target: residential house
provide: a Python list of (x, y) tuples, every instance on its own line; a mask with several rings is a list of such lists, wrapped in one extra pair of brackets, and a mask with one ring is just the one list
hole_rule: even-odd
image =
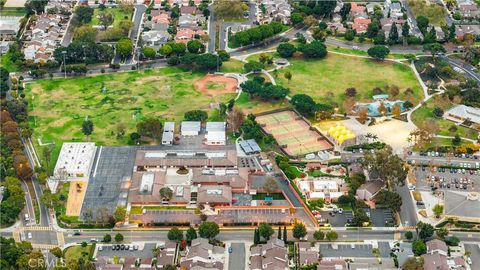
[(480, 26), (478, 25), (456, 25), (456, 28), (455, 33), (458, 40), (463, 41), (466, 35), (472, 35), (475, 37), (476, 37), (480, 36)]
[(427, 254), (432, 254), (437, 253), (446, 256), (448, 255), (448, 247), (444, 241), (438, 239), (434, 239), (426, 242), (427, 250)]
[(467, 265), (462, 257), (449, 258), (445, 255), (437, 253), (427, 254), (422, 255), (424, 263), (423, 268), (425, 270), (448, 270), (452, 269), (461, 270), (467, 270)]
[(275, 238), (269, 240), (266, 244), (262, 245), (258, 245), (251, 248), (250, 267), (251, 270), (259, 270), (263, 269), (274, 270), (285, 270), (289, 269), (288, 264), (288, 252), (286, 247), (283, 241), (279, 239)]
[(353, 2), (351, 5), (350, 16), (353, 18), (360, 18), (358, 17), (364, 18), (368, 18), (368, 15), (367, 15), (365, 6), (361, 5), (357, 3)]
[(472, 2), (467, 2), (458, 5), (458, 10), (462, 16), (462, 18), (474, 18), (479, 16), (480, 15), (480, 11), (478, 6), (476, 3)]
[(169, 31), (161, 30), (152, 30), (150, 31), (146, 31), (142, 33), (142, 41), (145, 46), (154, 48), (154, 49), (158, 50), (161, 46), (165, 44), (170, 40), (171, 36), (168, 32)]
[(182, 14), (178, 19), (178, 27), (180, 28), (184, 28), (199, 29), (201, 25), (205, 23), (206, 18), (202, 15)]
[(342, 23), (338, 22), (330, 22), (328, 23), (327, 24), (328, 28), (334, 32), (334, 33), (339, 34), (344, 34), (346, 31), (347, 30)]
[(184, 6), (180, 7), (180, 14), (183, 15), (189, 14), (192, 15), (197, 15), (201, 13), (199, 12), (201, 11), (197, 10), (196, 6)]
[(192, 240), (191, 246), (186, 248), (187, 255), (183, 258), (180, 264), (181, 267), (185, 267), (188, 269), (223, 269), (224, 259), (224, 252), (225, 252), (223, 247), (215, 246), (209, 243), (208, 239), (203, 238), (199, 238)]
[(299, 262), (301, 266), (307, 265), (318, 264), (319, 256), (319, 251), (317, 250), (316, 249), (314, 245), (313, 248), (310, 242), (299, 242), (298, 244)]
[(392, 258), (384, 258), (380, 259), (376, 258), (354, 258), (353, 260), (349, 262), (349, 268), (347, 269), (354, 270), (362, 270), (366, 269), (371, 270), (397, 270), (398, 268), (396, 267), (394, 262)]
[(319, 270), (347, 270), (347, 264), (345, 260), (339, 259), (322, 259), (318, 264), (316, 269)]
[(204, 30), (194, 30), (187, 28), (182, 28), (178, 29), (175, 39), (176, 42), (189, 43), (187, 42), (197, 38), (198, 37), (200, 37), (206, 34)]
[(20, 21), (23, 17), (5, 16), (0, 16), (0, 40), (4, 41), (14, 40), (17, 35), (20, 28)]
[[(183, 121), (181, 124), (181, 135), (184, 136), (197, 136), (199, 133), (201, 129), (201, 122), (197, 121)], [(178, 38), (178, 34), (177, 32), (177, 36)]]
[(367, 13), (370, 14), (374, 13), (376, 7), (381, 9), (382, 7), (380, 3), (375, 2), (371, 2), (367, 4), (366, 4), (365, 8), (366, 8)]
[(269, 0), (265, 1), (261, 1), (266, 11), (264, 15), (260, 18), (260, 24), (267, 24), (273, 21), (279, 21), (285, 24), (289, 23), (292, 10), (291, 6), (287, 0)]
[(150, 15), (151, 17), (151, 21), (154, 23), (162, 23), (169, 24), (171, 19), (170, 13), (166, 11), (162, 10), (152, 10)]
[(157, 269), (161, 269), (166, 266), (169, 265), (175, 265), (174, 261), (176, 248), (176, 243), (172, 241), (168, 241), (165, 245), (166, 246), (162, 247), (157, 257), (156, 258), (156, 265)]
[(392, 2), (392, 0), (386, 0), (384, 4), (384, 17), (389, 18), (387, 17), (394, 18), (399, 18), (403, 17), (401, 2), (399, 1)]
[[(356, 17), (353, 22), (352, 29), (356, 30), (357, 33), (365, 33), (367, 30), (368, 26), (371, 22), (371, 19), (360, 17)], [(352, 5), (353, 7), (353, 2)]]
[(372, 181), (368, 181), (360, 186), (357, 190), (356, 192), (356, 196), (361, 200), (369, 201), (379, 193), (385, 185), (384, 181), (379, 180), (376, 180)]
[(165, 122), (162, 137), (162, 145), (171, 145), (173, 144), (174, 134), (174, 129), (175, 123), (173, 122)]

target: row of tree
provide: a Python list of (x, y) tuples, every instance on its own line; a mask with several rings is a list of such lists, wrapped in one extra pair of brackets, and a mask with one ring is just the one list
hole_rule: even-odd
[(310, 43), (306, 43), (300, 42), (297, 48), (293, 44), (287, 43), (282, 43), (277, 47), (277, 51), (279, 55), (285, 58), (292, 57), (295, 52), (298, 51), (302, 53), (305, 58), (324, 58), (327, 54), (327, 49), (324, 43), (317, 40), (315, 40)]
[[(289, 94), (289, 89), (282, 86), (276, 85), (271, 84), (273, 83), (265, 83), (265, 79), (259, 76), (255, 76), (254, 78), (246, 81), (241, 84), (242, 90), (247, 93), (248, 93), (251, 98), (257, 97), (263, 100), (277, 100), (285, 98)], [(260, 63), (253, 61), (246, 64), (251, 64)]]
[(237, 32), (232, 38), (238, 45), (242, 46), (250, 44), (258, 43), (267, 39), (283, 31), (283, 25), (278, 22), (271, 22), (273, 23), (258, 26), (245, 30)]

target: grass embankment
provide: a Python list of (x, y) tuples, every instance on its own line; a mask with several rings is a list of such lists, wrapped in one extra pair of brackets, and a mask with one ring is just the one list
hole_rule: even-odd
[(415, 16), (416, 17), (420, 16), (424, 16), (428, 18), (430, 24), (441, 25), (445, 24), (445, 16), (446, 10), (441, 6), (436, 4), (435, 1), (431, 1), (430, 0), (431, 4), (427, 4), (425, 0), (408, 0), (408, 4)]
[(126, 12), (120, 8), (106, 8), (103, 10), (96, 8), (92, 17), (92, 19), (89, 24), (90, 25), (94, 26), (95, 25), (101, 25), (101, 23), (99, 19), (99, 15), (104, 12), (111, 14), (112, 14), (114, 20), (112, 26), (116, 26), (123, 20), (129, 20), (129, 22), (132, 18), (133, 11), (131, 12)]

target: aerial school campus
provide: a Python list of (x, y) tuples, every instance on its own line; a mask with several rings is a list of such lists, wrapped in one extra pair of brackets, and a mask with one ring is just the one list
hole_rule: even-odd
[(438, 1), (284, 1), (6, 1), (1, 5), (1, 76), (2, 177), (0, 198), (2, 263), (8, 269), (425, 269), (476, 269), (480, 267), (480, 213), (480, 166), (479, 155), (480, 103), (478, 96), (480, 77), (477, 68), (480, 58), (477, 2), (468, 0)]

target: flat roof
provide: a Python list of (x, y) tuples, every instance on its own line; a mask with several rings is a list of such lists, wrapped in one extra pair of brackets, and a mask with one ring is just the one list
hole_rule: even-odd
[(247, 154), (256, 153), (261, 152), (261, 149), (257, 143), (254, 139), (250, 139), (248, 140), (244, 140), (239, 142), (239, 144), (243, 151)]
[(174, 122), (165, 122), (164, 125), (164, 132), (174, 132), (175, 124)]
[(95, 143), (91, 142), (71, 142), (67, 143), (63, 143), (54, 171), (54, 174), (58, 174), (61, 169), (65, 169), (69, 176), (70, 177), (88, 177), (90, 172), (91, 165), (93, 161), (95, 153)]
[(226, 124), (225, 122), (207, 122), (206, 126), (206, 130), (207, 132), (216, 131), (221, 131), (225, 132)]
[(199, 121), (183, 121), (181, 124), (181, 130), (182, 132), (189, 131), (195, 131), (199, 132), (201, 128), (201, 122)]
[(475, 218), (480, 218), (480, 211), (477, 210), (480, 209), (480, 195), (477, 193), (473, 193), (458, 191), (444, 191), (445, 211), (445, 215), (450, 216), (466, 217)]
[(174, 133), (172, 132), (164, 131), (162, 135), (162, 142), (171, 142), (173, 141)]
[(224, 131), (223, 132), (213, 131), (214, 132), (210, 131), (212, 132), (208, 132), (206, 136), (207, 141), (225, 141), (226, 139), (226, 135)]

